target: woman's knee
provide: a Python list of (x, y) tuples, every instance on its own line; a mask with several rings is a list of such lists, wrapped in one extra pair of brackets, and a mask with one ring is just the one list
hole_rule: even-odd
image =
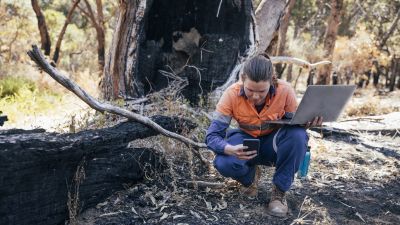
[(219, 155), (218, 154), (214, 160), (214, 167), (218, 170), (220, 174), (226, 177), (232, 177), (232, 178), (244, 176), (248, 171), (247, 172), (248, 169), (244, 161), (239, 160), (232, 156)]
[(307, 144), (308, 140), (308, 136), (305, 128), (298, 126), (289, 126), (287, 127), (286, 128), (286, 135), (295, 142), (298, 143), (303, 143)]

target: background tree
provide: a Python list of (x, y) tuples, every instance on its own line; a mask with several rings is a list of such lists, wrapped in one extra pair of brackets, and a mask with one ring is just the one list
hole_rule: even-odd
[(93, 10), (91, 5), (88, 0), (84, 0), (85, 6), (86, 7), (78, 6), (82, 13), (90, 19), (92, 25), (95, 29), (96, 31), (97, 43), (97, 53), (98, 57), (99, 71), (103, 72), (104, 67), (105, 63), (105, 32), (106, 32), (105, 28), (105, 24), (103, 10), (103, 5), (102, 0), (96, 0), (96, 11)]
[(53, 60), (55, 64), (57, 64), (59, 57), (61, 45), (64, 35), (68, 25), (71, 21), (73, 13), (75, 9), (78, 5), (80, 1), (81, 0), (75, 0), (72, 4), (71, 8), (69, 10), (67, 15), (63, 26), (61, 30), (56, 43), (55, 50), (53, 56)]
[(279, 33), (280, 19), (282, 16), (286, 6), (286, 1), (282, 0), (262, 0), (258, 6), (255, 12), (256, 22), (258, 28), (259, 36), (260, 41), (258, 47), (260, 52), (266, 52), (270, 55), (275, 55), (277, 50)]
[(42, 12), (38, 2), (37, 0), (31, 0), (32, 7), (36, 15), (38, 23), (38, 28), (40, 32), (41, 42), (41, 47), (44, 51), (45, 56), (46, 55), (50, 55), (51, 46), (51, 42), (47, 26), (45, 18)]
[[(324, 57), (328, 60), (332, 61), (333, 51), (334, 51), (337, 33), (340, 22), (341, 12), (343, 8), (343, 0), (332, 0), (331, 3), (331, 9), (330, 16), (328, 20), (328, 23), (325, 34), (324, 47)], [(332, 64), (328, 64), (330, 65), (323, 66), (319, 72), (317, 82), (319, 84), (328, 84), (330, 81), (330, 75), (332, 67)]]
[[(291, 13), (292, 10), (296, 2), (295, 0), (289, 0), (285, 8), (284, 15), (281, 19), (280, 23), (279, 36), (279, 41), (278, 45), (277, 56), (285, 56), (286, 44), (286, 35), (288, 30)], [(278, 74), (278, 78), (281, 78), (285, 68), (280, 63), (275, 65), (277, 76)], [(291, 77), (288, 77), (286, 80), (291, 81)]]

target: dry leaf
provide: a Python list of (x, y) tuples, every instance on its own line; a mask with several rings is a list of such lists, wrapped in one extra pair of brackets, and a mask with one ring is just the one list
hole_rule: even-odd
[(176, 215), (172, 217), (174, 218), (172, 219), (178, 219), (179, 218), (186, 217), (186, 215)]
[(169, 214), (164, 212), (160, 219), (160, 221), (161, 221), (165, 219), (169, 216)]
[(138, 215), (137, 211), (133, 208), (135, 207), (132, 207), (131, 209), (133, 213), (134, 213)]
[(98, 209), (108, 204), (108, 202), (106, 201), (102, 203), (98, 203), (96, 206), (97, 210)]
[(157, 206), (157, 202), (153, 195), (150, 193), (148, 193), (148, 197), (149, 197), (151, 201), (154, 206)]
[(114, 202), (113, 204), (115, 205), (119, 203), (120, 202), (121, 202), (120, 198), (117, 197), (117, 198)]
[(218, 203), (216, 208), (215, 206), (216, 210), (218, 210), (219, 211), (227, 208), (227, 202), (223, 200), (222, 200), (221, 204), (219, 203)]
[(206, 201), (203, 197), (204, 203), (205, 201), (206, 206), (209, 211), (213, 211), (213, 208), (211, 202)]
[(359, 212), (355, 212), (357, 213), (355, 215), (359, 217), (365, 224), (366, 222), (363, 218)]
[(194, 216), (199, 219), (202, 219), (200, 215), (198, 213), (191, 210), (190, 209), (190, 213)]
[(169, 206), (163, 205), (160, 209), (160, 213), (166, 208)]

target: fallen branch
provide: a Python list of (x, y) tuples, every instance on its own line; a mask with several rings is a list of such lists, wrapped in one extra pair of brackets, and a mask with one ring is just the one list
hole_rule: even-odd
[(322, 61), (315, 63), (311, 63), (306, 61), (302, 59), (291, 57), (281, 56), (277, 56), (275, 57), (271, 57), (271, 60), (273, 64), (283, 63), (290, 64), (294, 64), (302, 67), (307, 69), (311, 69), (317, 67), (321, 65), (329, 64), (332, 62), (328, 61)]
[(342, 122), (358, 121), (373, 121), (378, 122), (382, 120), (384, 120), (384, 118), (380, 118), (374, 117), (376, 118), (370, 117), (360, 117), (356, 118), (346, 119), (338, 121), (339, 123)]
[(181, 135), (169, 131), (164, 129), (159, 125), (147, 117), (137, 114), (123, 108), (106, 103), (102, 103), (95, 99), (79, 86), (62, 74), (47, 61), (44, 56), (36, 45), (32, 45), (32, 50), (28, 51), (29, 57), (36, 63), (38, 67), (42, 69), (47, 73), (54, 79), (59, 83), (79, 97), (83, 101), (88, 104), (92, 108), (102, 113), (106, 112), (122, 116), (140, 123), (152, 128), (161, 134), (168, 137), (173, 138), (189, 145), (194, 146), (198, 148), (206, 148), (206, 145), (203, 143), (199, 143), (192, 140)]
[(201, 187), (218, 188), (223, 188), (227, 186), (223, 183), (212, 182), (202, 181), (186, 181), (185, 183), (193, 187)]
[(371, 134), (378, 134), (386, 136), (391, 136), (396, 135), (400, 132), (398, 128), (386, 129), (350, 129), (346, 130), (337, 128), (329, 127), (312, 127), (314, 128), (309, 128), (313, 131), (319, 132), (323, 134), (325, 136), (335, 135), (352, 136), (359, 136), (364, 133)]

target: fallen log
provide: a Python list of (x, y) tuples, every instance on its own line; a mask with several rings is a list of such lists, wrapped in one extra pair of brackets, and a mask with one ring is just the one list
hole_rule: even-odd
[[(125, 183), (134, 183), (142, 180), (145, 172), (144, 165), (154, 170), (163, 169), (160, 163), (161, 157), (155, 150), (142, 148), (128, 148), (127, 146), (130, 141), (159, 134), (158, 132), (142, 124), (134, 122), (125, 122), (109, 128), (83, 131), (75, 134), (66, 134), (48, 133), (41, 130), (32, 131), (14, 130), (10, 132), (1, 131), (0, 136), (0, 224), (63, 224), (66, 219), (71, 219), (81, 211), (97, 204), (116, 191), (122, 190)], [(193, 129), (194, 125), (182, 119), (158, 116), (151, 118), (165, 129), (176, 132)]]

